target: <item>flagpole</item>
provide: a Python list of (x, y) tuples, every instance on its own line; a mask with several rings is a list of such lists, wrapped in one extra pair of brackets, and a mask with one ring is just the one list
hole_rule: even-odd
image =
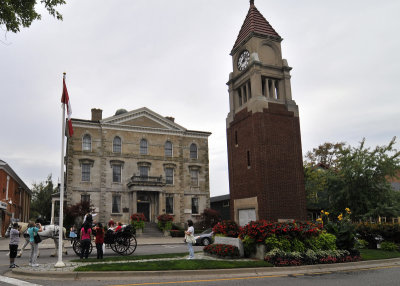
[[(65, 120), (66, 122), (65, 113), (65, 103), (63, 103), (62, 106), (62, 132), (61, 137), (62, 141), (61, 148), (61, 171), (60, 196), (60, 200), (59, 223), (59, 228), (58, 251), (58, 260), (56, 264), (55, 263), (55, 267), (62, 268), (60, 267), (65, 267), (65, 263), (62, 261), (62, 257), (63, 235), (63, 216), (64, 194), (64, 149), (65, 127)], [(64, 71), (63, 76), (63, 83), (64, 85), (66, 74)], [(63, 85), (63, 90), (64, 90), (64, 86)]]

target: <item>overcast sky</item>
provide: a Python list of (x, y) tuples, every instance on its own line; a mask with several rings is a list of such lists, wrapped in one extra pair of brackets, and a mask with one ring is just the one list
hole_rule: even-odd
[[(17, 34), (0, 32), (0, 158), (8, 163), (27, 185), (45, 180), (48, 174), (52, 174), (55, 181), (60, 177), (61, 113), (60, 101), (63, 71), (67, 73), (67, 82), (74, 118), (89, 119), (91, 107), (103, 109), (103, 118), (112, 116), (119, 107), (129, 110), (146, 107), (164, 116), (174, 116), (176, 122), (188, 129), (213, 132), (209, 139), (210, 180), (211, 196), (227, 194), (229, 190), (227, 161), (225, 120), (229, 109), (228, 93), (226, 84), (232, 65), (230, 53), (249, 8), (249, 0), (122, 0), (116, 1), (94, 0), (67, 0), (67, 4), (60, 9), (65, 21), (57, 21), (43, 11), (43, 18)], [(400, 16), (400, 0), (337, 0), (333, 1), (307, 0), (255, 0), (256, 7), (283, 38), (282, 53), (292, 68), (292, 94), (299, 107), (303, 154), (322, 143), (343, 141), (355, 146), (364, 136), (369, 146), (387, 144), (393, 136), (400, 135), (399, 113), (400, 107)]]

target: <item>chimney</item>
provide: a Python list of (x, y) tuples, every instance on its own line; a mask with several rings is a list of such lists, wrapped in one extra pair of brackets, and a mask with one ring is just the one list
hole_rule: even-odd
[(166, 116), (165, 118), (173, 122), (174, 122), (175, 118), (174, 117)]
[(100, 109), (92, 108), (91, 111), (92, 116), (91, 120), (94, 121), (98, 121), (102, 120), (102, 110)]

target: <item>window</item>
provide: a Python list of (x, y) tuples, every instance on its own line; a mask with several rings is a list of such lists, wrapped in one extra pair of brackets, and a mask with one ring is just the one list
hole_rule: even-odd
[(171, 184), (171, 185), (173, 184), (173, 180), (174, 170), (173, 168), (166, 168), (165, 171), (166, 180), (166, 184)]
[(113, 152), (116, 153), (121, 153), (121, 138), (117, 136), (116, 136), (113, 141)]
[(144, 155), (148, 154), (148, 143), (146, 139), (141, 139), (140, 144), (140, 154)]
[(145, 178), (147, 179), (149, 172), (149, 167), (147, 166), (139, 166), (139, 172), (140, 176), (142, 179)]
[(84, 164), (80, 165), (82, 166), (82, 181), (85, 182), (89, 182), (90, 180), (90, 172), (91, 164)]
[(112, 165), (113, 177), (113, 182), (118, 183), (122, 182), (121, 181), (121, 165)]
[(190, 170), (191, 180), (191, 186), (196, 187), (198, 186), (198, 177), (199, 171), (197, 170)]
[(197, 145), (193, 143), (190, 146), (190, 158), (193, 159), (197, 159), (198, 154), (197, 153)]
[(88, 194), (82, 194), (81, 196), (81, 200), (82, 204), (84, 202), (90, 202), (90, 195)]
[(192, 214), (199, 214), (199, 205), (198, 198), (194, 197), (193, 199), (192, 197)]
[(121, 211), (121, 196), (119, 195), (113, 195), (112, 198), (112, 213), (120, 213)]
[(173, 150), (172, 149), (172, 143), (170, 141), (166, 141), (165, 146), (165, 156), (171, 157), (172, 155)]
[(224, 200), (222, 203), (222, 207), (229, 207), (230, 205), (230, 201), (228, 200)]
[(83, 137), (82, 146), (82, 150), (85, 151), (91, 151), (91, 136), (89, 134), (85, 134)]
[(174, 203), (173, 196), (170, 196), (166, 197), (166, 213), (169, 214), (173, 214), (174, 210)]

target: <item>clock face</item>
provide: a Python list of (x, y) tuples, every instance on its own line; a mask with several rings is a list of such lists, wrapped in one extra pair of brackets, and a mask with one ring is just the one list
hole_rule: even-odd
[(249, 62), (250, 56), (250, 55), (249, 51), (245, 50), (240, 54), (237, 64), (238, 70), (241, 71), (247, 68)]

